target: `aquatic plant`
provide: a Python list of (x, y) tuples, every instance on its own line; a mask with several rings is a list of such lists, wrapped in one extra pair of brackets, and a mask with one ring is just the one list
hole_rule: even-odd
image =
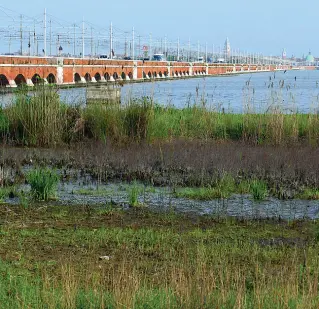
[(37, 168), (32, 170), (26, 174), (26, 178), (31, 187), (31, 194), (34, 199), (42, 201), (47, 201), (51, 198), (55, 197), (57, 187), (59, 180), (59, 176), (55, 171), (48, 168)]
[(302, 192), (297, 195), (297, 198), (308, 200), (318, 200), (319, 198), (319, 189), (315, 188), (305, 188)]
[(250, 187), (251, 193), (255, 201), (256, 200), (264, 200), (266, 197), (268, 193), (268, 191), (267, 186), (265, 182), (260, 180), (255, 179), (250, 182)]

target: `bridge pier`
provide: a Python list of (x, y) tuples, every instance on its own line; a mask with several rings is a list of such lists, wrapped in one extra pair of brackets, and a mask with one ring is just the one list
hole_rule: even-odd
[(8, 87), (15, 88), (17, 87), (16, 82), (14, 80), (10, 80), (8, 81), (9, 83)]
[(133, 80), (139, 79), (138, 78), (138, 65), (137, 61), (133, 61)]
[(94, 76), (91, 78), (91, 82), (93, 83), (97, 83), (97, 82)]
[(26, 82), (27, 86), (33, 87), (34, 85), (31, 79), (27, 79)]

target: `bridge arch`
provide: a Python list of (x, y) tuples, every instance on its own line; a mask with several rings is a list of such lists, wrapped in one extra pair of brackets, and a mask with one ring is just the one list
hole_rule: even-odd
[(108, 81), (110, 80), (110, 74), (106, 72), (104, 75), (105, 80)]
[(36, 84), (40, 84), (42, 80), (42, 79), (39, 74), (37, 74), (37, 73), (33, 75), (31, 79), (33, 84), (36, 85)]
[(147, 75), (146, 74), (143, 70), (143, 78), (145, 79)]
[(9, 83), (9, 82), (6, 76), (2, 74), (0, 74), (0, 87), (5, 87), (10, 84)]
[(157, 76), (157, 72), (153, 72), (153, 77), (156, 78)]
[(164, 74), (165, 77), (169, 76), (168, 75), (168, 71), (165, 71)]
[(160, 78), (161, 77), (163, 76), (163, 75), (161, 71), (159, 73)]
[(96, 81), (99, 82), (97, 81), (101, 81), (101, 77), (100, 73), (97, 72), (94, 76)]
[(86, 82), (90, 82), (92, 79), (90, 74), (88, 73), (86, 73), (84, 77), (86, 81)]
[(81, 82), (81, 76), (77, 73), (75, 73), (74, 76), (74, 82), (77, 83)]
[(47, 80), (49, 84), (55, 84), (56, 83), (56, 79), (53, 73), (51, 73), (47, 76)]
[(14, 80), (17, 86), (22, 86), (20, 85), (26, 84), (26, 80), (24, 76), (22, 74), (18, 74)]
[(148, 77), (151, 78), (152, 76), (152, 74), (149, 70), (148, 75)]
[(133, 79), (133, 75), (131, 71), (130, 73), (129, 71), (128, 76), (130, 79)]
[(114, 71), (113, 76), (114, 80), (117, 80), (119, 77), (116, 71), (115, 73)]
[(121, 73), (121, 77), (124, 81), (126, 79), (126, 75), (125, 72), (123, 72)]

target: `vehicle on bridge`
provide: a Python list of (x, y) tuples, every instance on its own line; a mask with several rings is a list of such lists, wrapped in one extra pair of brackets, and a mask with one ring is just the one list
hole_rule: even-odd
[(163, 55), (165, 54), (159, 53), (158, 54), (154, 54), (152, 60), (157, 61), (166, 61), (166, 57)]

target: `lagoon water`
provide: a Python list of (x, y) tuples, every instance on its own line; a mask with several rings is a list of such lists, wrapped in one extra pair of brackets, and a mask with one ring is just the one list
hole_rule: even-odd
[[(217, 111), (222, 111), (235, 113), (252, 112), (263, 112), (272, 111), (278, 109), (286, 113), (295, 112), (304, 113), (313, 112), (317, 113), (319, 110), (319, 70), (312, 71), (294, 70), (286, 71), (267, 72), (226, 76), (218, 76), (188, 79), (164, 80), (150, 82), (126, 84), (122, 89), (122, 104), (126, 103), (133, 98), (138, 98), (142, 96), (147, 96), (153, 98), (156, 103), (163, 105), (173, 105), (179, 108), (195, 104), (204, 104), (208, 107)], [(86, 96), (86, 87), (81, 88), (59, 89), (61, 99), (69, 104), (85, 104)], [(0, 95), (0, 104), (5, 105), (9, 104), (15, 99), (13, 94)]]

